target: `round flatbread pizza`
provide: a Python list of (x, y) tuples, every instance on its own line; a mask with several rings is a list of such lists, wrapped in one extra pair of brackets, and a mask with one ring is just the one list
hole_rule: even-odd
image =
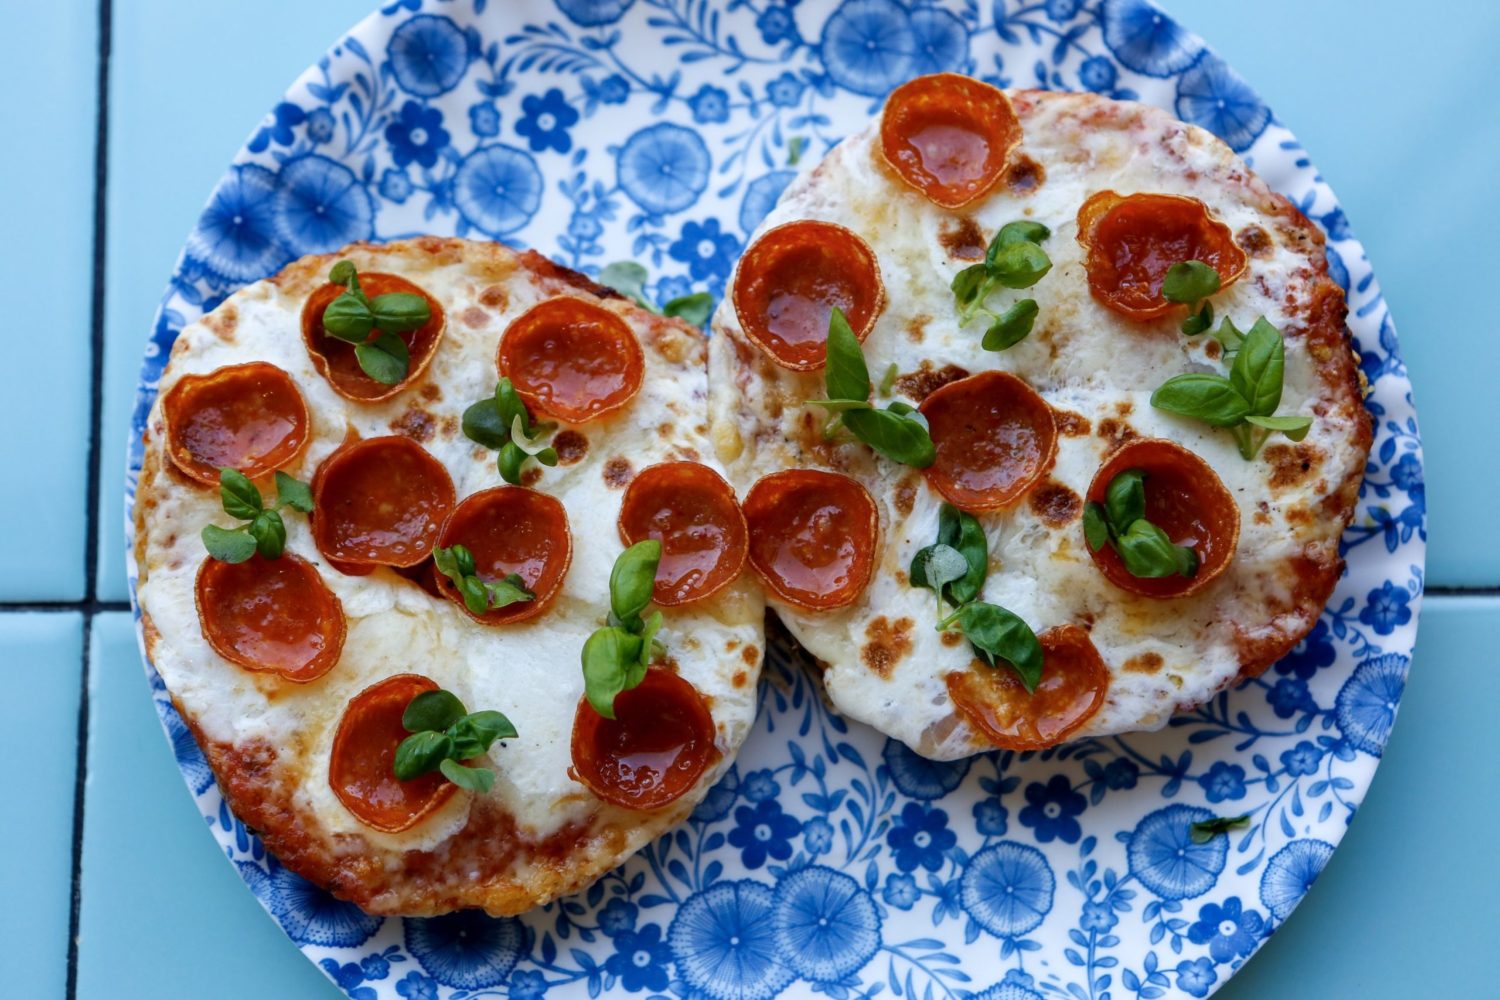
[(707, 442), (704, 338), (699, 330), (652, 312), (541, 257), (490, 243), (424, 238), (304, 259), (232, 296), (177, 338), (150, 419), (136, 504), (139, 599), (148, 653), (209, 761), (230, 806), (286, 866), (374, 914), (432, 915), (470, 906), (512, 915), (582, 887), (685, 817), (731, 761), (751, 725), (764, 639), (761, 588), (742, 570), (749, 553), (745, 517)]
[(1338, 538), (1351, 518), (1372, 435), (1338, 287), (1329, 277), (1321, 234), (1214, 136), (1142, 105), (1091, 95), (1002, 90), (946, 73), (899, 86), (877, 118), (790, 185), (748, 244), (711, 326), (710, 409), (715, 450), (745, 502), (752, 565), (780, 619), (820, 663), (832, 704), (931, 758), (952, 759), (995, 747), (1033, 751), (1075, 738), (1151, 729), (1278, 659), (1312, 627), (1342, 570)]

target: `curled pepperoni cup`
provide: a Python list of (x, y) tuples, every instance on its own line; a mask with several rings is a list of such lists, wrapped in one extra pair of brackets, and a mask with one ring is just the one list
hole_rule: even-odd
[(196, 577), (195, 598), (202, 634), (217, 654), (248, 670), (274, 673), (289, 681), (303, 683), (323, 676), (338, 660), (346, 634), (346, 622), (339, 599), (328, 589), (312, 565), (288, 551), (272, 561), (257, 555), (242, 563), (233, 564), (210, 558), (203, 562)]
[(1095, 299), (1114, 311), (1134, 320), (1152, 320), (1183, 307), (1164, 298), (1162, 291), (1167, 272), (1174, 265), (1196, 259), (1216, 270), (1224, 288), (1244, 274), (1248, 257), (1235, 242), (1229, 227), (1210, 216), (1207, 206), (1197, 199), (1163, 194), (1120, 195), (1110, 190), (1094, 194), (1078, 212), (1078, 239), (1086, 251), (1086, 269), (1090, 290)]
[(811, 371), (823, 368), (830, 315), (835, 306), (843, 311), (856, 337), (863, 342), (885, 305), (885, 294), (877, 259), (869, 245), (852, 231), (833, 223), (805, 220), (774, 227), (755, 241), (741, 258), (732, 289), (733, 304), (740, 323), (747, 336), (779, 366), (796, 371)]
[(647, 467), (632, 480), (623, 497), (619, 519), (619, 531), (627, 546), (649, 538), (662, 542), (662, 555), (656, 575), (652, 599), (661, 606), (676, 606), (707, 598), (733, 581), (743, 568), (748, 549), (748, 528), (731, 486), (713, 470), (695, 462), (670, 462)]
[(989, 371), (949, 383), (927, 396), (919, 410), (926, 418), (937, 455), (934, 463), (923, 471), (930, 484), (955, 507), (971, 511), (997, 510), (1015, 503), (1041, 479), (1053, 465), (1057, 452), (1056, 429), (1051, 407), (1025, 381), (1007, 372)]
[(310, 438), (308, 410), (298, 389), (286, 371), (268, 363), (254, 362), (220, 368), (206, 375), (187, 375), (178, 380), (163, 398), (168, 453), (174, 465), (191, 479), (217, 486), (221, 467), (233, 468), (254, 479), (289, 463), (301, 453)]
[(398, 435), (359, 440), (342, 447), (322, 463), (314, 479), (313, 537), (321, 554), (341, 566), (413, 566), (427, 558), (455, 501), (455, 488), (445, 467), (411, 439)]
[(946, 685), (960, 716), (998, 748), (1019, 751), (1041, 750), (1064, 742), (1103, 706), (1111, 676), (1085, 630), (1073, 624), (1049, 628), (1038, 636), (1044, 655), (1043, 675), (1034, 692), (1028, 693), (1015, 672), (1005, 667), (994, 668), (975, 662), (968, 670), (947, 674)]
[(395, 777), (394, 762), (398, 746), (409, 734), (400, 721), (408, 705), (418, 694), (439, 689), (435, 682), (416, 674), (398, 674), (368, 687), (350, 700), (334, 736), (329, 773), (330, 787), (342, 803), (360, 822), (382, 832), (395, 833), (408, 829), (441, 806), (458, 788), (435, 771), (404, 782)]
[[(389, 293), (406, 293), (422, 296), (427, 302), (430, 315), (428, 321), (413, 331), (397, 334), (406, 345), (409, 355), (407, 376), (398, 383), (390, 385), (375, 380), (360, 367), (355, 351), (357, 345), (326, 334), (323, 327), (323, 316), (329, 305), (348, 289), (343, 285), (331, 283), (320, 286), (309, 297), (303, 308), (301, 324), (304, 343), (314, 365), (339, 395), (356, 402), (375, 403), (392, 398), (426, 370), (445, 331), (446, 319), (442, 306), (416, 284), (396, 275), (373, 272), (359, 272), (360, 290), (370, 299)], [(370, 338), (378, 336), (379, 330), (372, 330)]]
[(578, 703), (572, 734), (572, 775), (601, 799), (630, 810), (655, 810), (671, 803), (693, 788), (707, 769), (721, 757), (715, 743), (715, 723), (702, 697), (690, 683), (668, 669), (652, 667), (638, 686), (619, 693), (614, 700), (615, 720), (602, 718), (584, 697)]
[(497, 361), (500, 376), (508, 377), (525, 402), (535, 410), (573, 424), (584, 423), (623, 406), (638, 392), (644, 376), (644, 357), (639, 343), (627, 323), (612, 311), (582, 299), (565, 296), (543, 301), (512, 322), (501, 337)]
[(880, 150), (882, 158), (900, 179), (940, 207), (956, 209), (986, 194), (1002, 176), (1010, 152), (1021, 139), (1021, 127), (1008, 97), (999, 89), (968, 77), (947, 72), (917, 78), (895, 89), (887, 100), (880, 127)]
[(525, 487), (503, 486), (482, 491), (468, 497), (454, 509), (442, 529), (439, 546), (444, 549), (460, 544), (471, 552), (476, 573), (483, 582), (498, 582), (515, 573), (534, 597), (527, 601), (518, 601), (477, 614), (470, 610), (450, 578), (438, 572), (437, 587), (476, 621), (490, 626), (529, 620), (545, 611), (559, 592), (572, 558), (571, 536), (564, 507), (555, 497)]
[(1237, 546), (1241, 516), (1235, 499), (1212, 468), (1193, 452), (1169, 440), (1136, 438), (1114, 452), (1094, 476), (1087, 495), (1090, 502), (1105, 503), (1109, 484), (1124, 471), (1137, 470), (1144, 472), (1144, 518), (1161, 529), (1173, 544), (1193, 549), (1199, 561), (1195, 575), (1142, 578), (1131, 574), (1114, 548), (1107, 543), (1091, 554), (1096, 564), (1110, 582), (1127, 591), (1154, 598), (1184, 597), (1200, 592), (1227, 570)]
[(761, 580), (781, 601), (810, 610), (824, 610), (847, 606), (857, 600), (869, 582), (874, 567), (878, 532), (878, 516), (875, 504), (862, 484), (844, 475), (801, 468), (774, 473), (756, 482), (745, 499), (744, 511), (749, 531), (749, 561)]

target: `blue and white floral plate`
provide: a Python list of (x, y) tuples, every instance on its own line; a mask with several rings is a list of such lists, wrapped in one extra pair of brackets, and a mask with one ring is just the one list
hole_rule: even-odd
[[(1423, 582), (1426, 500), (1411, 390), (1385, 303), (1337, 202), (1294, 137), (1213, 50), (1144, 0), (843, 0), (396, 0), (366, 19), (295, 83), (239, 152), (187, 242), (148, 345), (134, 420), (127, 508), (140, 462), (140, 433), (176, 333), (241, 285), (266, 277), (294, 258), (358, 241), (430, 233), (489, 237), (537, 249), (585, 272), (620, 258), (649, 264), (658, 300), (703, 288), (719, 296), (738, 251), (795, 172), (865, 121), (891, 88), (916, 74), (957, 69), (1003, 86), (1084, 89), (1155, 104), (1217, 133), (1328, 233), (1331, 271), (1346, 289), (1378, 431), (1355, 522), (1344, 539), (1349, 571), (1311, 635), (1274, 669), (1155, 734), (1085, 741), (1039, 754), (996, 753), (948, 765), (929, 762), (827, 711), (787, 641), (771, 644), (758, 723), (737, 764), (687, 823), (581, 894), (514, 920), (465, 913), (434, 919), (378, 919), (336, 900), (283, 868), (226, 808), (209, 770), (148, 664), (158, 709), (203, 816), (241, 876), (289, 936), (353, 999), (421, 1000), (613, 993), (742, 1000), (823, 993), (835, 997), (973, 997), (1006, 1000), (1204, 997), (1226, 981), (1287, 918), (1334, 851), (1367, 788), (1391, 729), (1413, 646)], [(1202, 845), (1188, 840), (1193, 820), (1249, 812), (1253, 826)]]

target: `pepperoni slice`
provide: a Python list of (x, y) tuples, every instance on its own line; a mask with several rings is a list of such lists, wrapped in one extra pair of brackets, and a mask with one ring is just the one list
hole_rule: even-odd
[(885, 162), (901, 180), (939, 206), (949, 209), (962, 207), (987, 193), (1003, 174), (1009, 154), (1022, 138), (1021, 127), (1009, 98), (997, 88), (969, 77), (950, 73), (940, 73), (916, 78), (895, 89), (887, 100), (880, 127), (880, 152)]
[(321, 464), (313, 481), (315, 511), (312, 517), (313, 536), (320, 553), (343, 568), (374, 565), (409, 567), (426, 560), (455, 501), (455, 489), (446, 468), (410, 438), (399, 436), (385, 436), (356, 441), (341, 447)]
[(439, 546), (445, 548), (462, 543), (472, 554), (478, 575), (486, 581), (497, 581), (516, 572), (536, 598), (489, 610), (481, 616), (469, 612), (451, 579), (437, 573), (438, 588), (476, 621), (490, 626), (529, 620), (545, 611), (559, 591), (571, 561), (572, 550), (570, 530), (563, 505), (553, 496), (524, 487), (504, 486), (484, 490), (468, 497), (454, 509), (442, 529)]
[(829, 319), (835, 306), (843, 311), (856, 337), (863, 342), (885, 305), (885, 294), (877, 258), (868, 244), (851, 230), (832, 223), (803, 219), (767, 230), (741, 257), (731, 293), (736, 314), (746, 335), (777, 365), (795, 371), (811, 371), (823, 368)]
[(572, 775), (603, 800), (630, 810), (656, 810), (673, 802), (695, 786), (708, 767), (720, 758), (713, 719), (701, 695), (690, 683), (668, 669), (652, 667), (639, 685), (617, 695), (614, 704), (616, 720), (603, 719), (583, 697), (578, 704), (572, 734)]
[(1237, 546), (1241, 515), (1234, 497), (1211, 467), (1197, 455), (1177, 443), (1161, 439), (1138, 439), (1128, 442), (1112, 454), (1095, 475), (1088, 491), (1088, 501), (1104, 503), (1110, 482), (1121, 473), (1135, 468), (1144, 471), (1145, 518), (1166, 532), (1174, 544), (1193, 547), (1200, 561), (1194, 577), (1139, 578), (1130, 574), (1114, 549), (1109, 544), (1090, 554), (1107, 579), (1124, 590), (1156, 599), (1183, 597), (1200, 592), (1226, 571)]
[(1236, 243), (1228, 226), (1210, 216), (1207, 206), (1197, 199), (1164, 194), (1135, 194), (1124, 197), (1108, 189), (1093, 195), (1078, 211), (1078, 239), (1086, 251), (1086, 270), (1092, 296), (1107, 307), (1133, 320), (1152, 320), (1184, 307), (1163, 298), (1162, 289), (1167, 272), (1174, 265), (1196, 259), (1216, 269), (1225, 288), (1244, 274), (1248, 257)]
[(650, 538), (662, 541), (662, 554), (652, 598), (661, 606), (676, 606), (705, 599), (731, 583), (742, 570), (748, 550), (748, 528), (731, 486), (711, 468), (694, 462), (669, 462), (646, 467), (632, 480), (623, 497), (618, 523), (621, 536), (627, 545)]
[(1042, 478), (1054, 463), (1057, 449), (1056, 429), (1052, 411), (1043, 398), (1023, 380), (1006, 372), (987, 371), (946, 384), (926, 397), (918, 410), (926, 417), (937, 454), (934, 463), (923, 471), (929, 483), (953, 505), (968, 511), (993, 511), (1015, 503)]
[(976, 662), (967, 670), (948, 674), (945, 682), (959, 714), (998, 748), (1019, 751), (1040, 750), (1060, 744), (1092, 717), (1104, 703), (1111, 676), (1085, 629), (1071, 624), (1049, 628), (1038, 636), (1044, 655), (1043, 675), (1035, 691), (1028, 693), (1015, 672), (1005, 667), (995, 668)]
[(206, 375), (185, 375), (163, 397), (168, 453), (175, 467), (194, 480), (218, 486), (220, 467), (231, 467), (254, 479), (289, 463), (303, 451), (310, 438), (310, 421), (305, 401), (288, 373), (265, 361), (222, 367)]
[[(426, 299), (430, 312), (430, 319), (418, 329), (397, 335), (406, 343), (409, 354), (408, 376), (396, 385), (387, 385), (371, 378), (360, 368), (355, 353), (355, 344), (325, 334), (321, 319), (329, 304), (346, 290), (344, 286), (331, 283), (320, 286), (309, 297), (303, 308), (301, 323), (304, 342), (314, 366), (339, 395), (357, 402), (374, 403), (393, 398), (426, 370), (445, 331), (445, 313), (441, 305), (422, 288), (397, 275), (375, 272), (359, 272), (360, 288), (368, 298), (390, 293), (418, 294)], [(378, 331), (372, 331), (370, 339), (378, 336)]]
[(744, 510), (750, 535), (749, 561), (766, 586), (784, 602), (813, 611), (845, 607), (857, 600), (867, 586), (874, 567), (878, 528), (877, 508), (862, 484), (842, 474), (810, 469), (797, 469), (773, 473), (756, 482), (745, 499)]
[(541, 302), (511, 323), (502, 336), (497, 359), (499, 373), (509, 379), (530, 408), (575, 425), (587, 422), (625, 405), (639, 391), (644, 375), (644, 358), (639, 342), (625, 321), (615, 313), (580, 298), (564, 296)]
[(345, 639), (346, 623), (339, 599), (329, 590), (311, 564), (288, 551), (272, 561), (257, 556), (236, 565), (209, 558), (200, 567), (195, 582), (195, 597), (201, 632), (217, 654), (248, 670), (274, 673), (291, 682), (304, 683), (322, 676), (337, 662)]
[(441, 806), (458, 789), (436, 771), (403, 782), (394, 775), (394, 760), (398, 746), (409, 735), (400, 721), (410, 701), (419, 694), (439, 688), (431, 679), (415, 674), (399, 674), (364, 689), (349, 702), (334, 737), (329, 772), (330, 787), (347, 809), (366, 825), (383, 832), (394, 833), (408, 829)]

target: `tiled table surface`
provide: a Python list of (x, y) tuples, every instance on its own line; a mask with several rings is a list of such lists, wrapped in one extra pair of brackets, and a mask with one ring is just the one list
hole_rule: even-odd
[[(154, 717), (124, 602), (120, 492), (126, 430), (138, 359), (158, 296), (182, 240), (228, 157), (293, 77), (370, 8), (370, 0), (101, 0), (19, 0), (6, 6), (6, 58), (0, 61), (0, 179), (8, 196), (0, 212), (7, 390), (0, 398), (6, 488), (0, 492), (0, 674), (11, 709), (0, 731), (0, 995), (19, 998), (331, 998), (337, 994), (262, 913), (203, 830)], [(1175, 0), (1169, 6), (1237, 65), (1312, 150), (1372, 255), (1396, 317), (1418, 397), (1429, 466), (1429, 590), (1411, 683), (1377, 783), (1322, 880), (1287, 928), (1219, 995), (1230, 999), (1495, 995), (1482, 961), (1493, 949), (1500, 756), (1487, 744), (1500, 691), (1491, 642), (1500, 631), (1500, 539), (1491, 511), (1500, 451), (1492, 410), (1500, 347), (1481, 297), (1493, 287), (1500, 115), (1494, 114), (1490, 67), (1500, 39), (1500, 5), (1478, 0), (1420, 6), (1396, 0)]]

